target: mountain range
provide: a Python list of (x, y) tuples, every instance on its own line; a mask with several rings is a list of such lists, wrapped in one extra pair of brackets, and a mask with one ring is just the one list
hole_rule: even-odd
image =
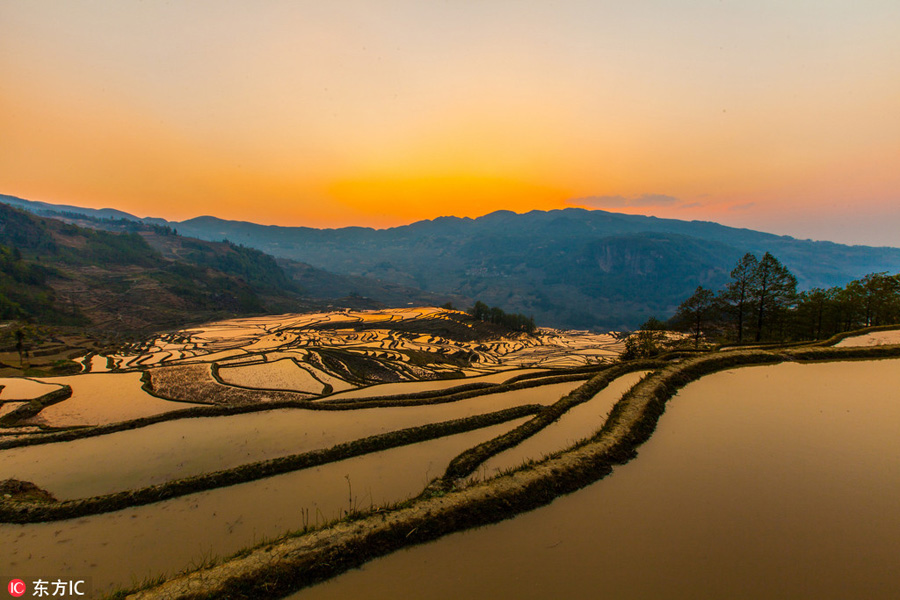
[(286, 276), (308, 295), (366, 297), (385, 304), (400, 305), (450, 299), (459, 302), (481, 301), (534, 317), (539, 325), (583, 329), (631, 329), (651, 316), (666, 317), (699, 285), (715, 289), (727, 282), (731, 270), (742, 254), (770, 252), (797, 276), (801, 289), (841, 285), (871, 272), (900, 272), (900, 248), (849, 246), (829, 242), (804, 240), (700, 221), (684, 221), (572, 208), (519, 214), (501, 210), (478, 218), (443, 217), (387, 229), (356, 227), (325, 229), (263, 225), (204, 216), (179, 222), (139, 217), (110, 209), (101, 210), (34, 202), (2, 195), (0, 201), (46, 216), (93, 219), (94, 225), (122, 220), (174, 229), (181, 235), (209, 241), (226, 241), (273, 255)]

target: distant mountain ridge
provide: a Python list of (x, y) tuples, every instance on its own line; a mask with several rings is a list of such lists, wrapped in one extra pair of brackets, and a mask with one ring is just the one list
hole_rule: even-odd
[[(344, 276), (364, 277), (437, 294), (453, 294), (534, 316), (539, 325), (575, 328), (617, 329), (634, 328), (650, 316), (666, 317), (699, 285), (716, 288), (724, 283), (737, 260), (746, 252), (775, 254), (798, 278), (801, 288), (838, 286), (872, 272), (900, 272), (900, 248), (852, 246), (792, 238), (700, 221), (685, 221), (571, 208), (518, 214), (503, 210), (477, 218), (444, 217), (383, 230), (361, 227), (326, 229), (262, 225), (203, 216), (179, 222), (116, 216), (176, 227), (181, 234), (208, 240), (227, 240)], [(57, 210), (43, 203), (27, 210)], [(16, 198), (20, 205), (33, 203)], [(64, 207), (68, 210), (100, 211)]]
[[(150, 235), (146, 239), (154, 241), (157, 250), (163, 250), (166, 259), (194, 258), (205, 262), (205, 266), (224, 267), (248, 282), (258, 292), (271, 295), (265, 305), (270, 310), (296, 311), (304, 307), (310, 309), (348, 308), (363, 309), (387, 306), (440, 305), (452, 300), (461, 306), (467, 300), (452, 294), (433, 294), (417, 289), (369, 278), (340, 275), (294, 260), (279, 258), (276, 265), (271, 255), (256, 257), (256, 267), (250, 269), (252, 262), (230, 260), (204, 250), (198, 239), (180, 235), (162, 237)], [(179, 223), (151, 217), (142, 218), (114, 209), (94, 209), (29, 201), (17, 197), (0, 195), (0, 202), (39, 216), (61, 220), (80, 227), (118, 233), (143, 230), (145, 235), (157, 228), (167, 228), (174, 233)], [(221, 244), (222, 238), (211, 238), (203, 242), (210, 248)], [(247, 252), (248, 248), (234, 248), (223, 257)], [(301, 304), (283, 299), (283, 291), (298, 298)], [(265, 261), (267, 257), (272, 259), (271, 265)], [(161, 246), (158, 240), (166, 240)]]
[(44, 202), (27, 200), (14, 196), (0, 194), (0, 202), (37, 214), (48, 213), (54, 214), (65, 212), (75, 213), (97, 218), (108, 219), (123, 219), (133, 221), (137, 221), (160, 225), (167, 225), (168, 223), (165, 219), (157, 218), (141, 218), (120, 210), (109, 208), (97, 209), (85, 208), (69, 205), (52, 204)]

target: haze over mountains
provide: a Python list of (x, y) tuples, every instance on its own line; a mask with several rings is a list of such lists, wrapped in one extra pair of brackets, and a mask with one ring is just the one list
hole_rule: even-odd
[(502, 210), (476, 219), (446, 217), (383, 230), (359, 227), (332, 229), (268, 226), (204, 216), (180, 222), (138, 217), (110, 209), (99, 210), (32, 202), (2, 195), (0, 200), (39, 214), (75, 213), (103, 219), (122, 219), (172, 227), (182, 236), (244, 245), (274, 255), (285, 273), (309, 293), (311, 282), (321, 297), (329, 284), (332, 297), (354, 293), (393, 305), (445, 298), (467, 301), (475, 299), (533, 316), (539, 325), (569, 328), (618, 329), (634, 328), (650, 316), (666, 317), (699, 285), (715, 289), (724, 284), (737, 260), (746, 252), (775, 254), (798, 278), (801, 289), (841, 285), (871, 272), (900, 272), (900, 248), (851, 246), (792, 238), (698, 221), (686, 221), (576, 209), (530, 212), (522, 215)]

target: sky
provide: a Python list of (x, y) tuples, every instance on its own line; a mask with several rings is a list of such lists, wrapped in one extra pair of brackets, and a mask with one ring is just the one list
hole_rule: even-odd
[(476, 217), (502, 208), (516, 212), (581, 207), (673, 218), (707, 220), (798, 237), (859, 244), (900, 246), (900, 3), (896, 0), (634, 0), (524, 0), (108, 1), (4, 0), (0, 4), (0, 193), (41, 201), (120, 210), (177, 221), (201, 215), (279, 225), (388, 227), (448, 215)]

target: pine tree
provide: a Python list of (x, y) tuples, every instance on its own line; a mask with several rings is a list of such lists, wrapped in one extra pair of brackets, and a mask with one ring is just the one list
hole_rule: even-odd
[(698, 286), (693, 295), (681, 303), (676, 312), (675, 320), (688, 324), (694, 336), (695, 348), (698, 348), (702, 334), (712, 317), (717, 304), (715, 294), (710, 290)]
[(797, 281), (795, 276), (771, 254), (766, 252), (754, 272), (749, 289), (750, 296), (756, 311), (756, 322), (755, 341), (760, 342), (764, 326), (769, 325), (778, 317), (780, 312), (788, 308), (796, 298)]
[(747, 252), (731, 272), (732, 281), (727, 286), (723, 296), (724, 301), (731, 306), (737, 318), (737, 344), (742, 343), (745, 324), (745, 315), (749, 306), (750, 289), (757, 270), (759, 266), (759, 262), (755, 255)]

